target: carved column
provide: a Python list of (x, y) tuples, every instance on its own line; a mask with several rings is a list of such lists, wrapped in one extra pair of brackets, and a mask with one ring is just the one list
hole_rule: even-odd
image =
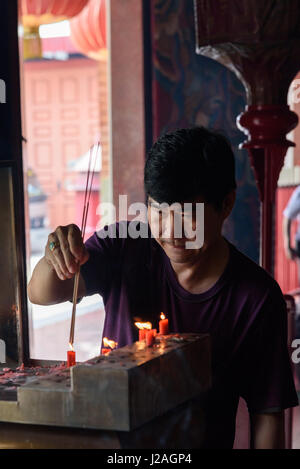
[(261, 265), (273, 274), (273, 243), (274, 206), (277, 182), (287, 149), (295, 144), (286, 139), (286, 134), (297, 126), (298, 116), (288, 108), (287, 95), (290, 84), (300, 68), (300, 3), (296, 0), (285, 1), (259, 0), (195, 0), (197, 53), (207, 56), (219, 62), (233, 71), (245, 86), (247, 99), (246, 109), (237, 119), (237, 125), (247, 135), (247, 139), (240, 147), (248, 149), (261, 200), (261, 248), (260, 257)]

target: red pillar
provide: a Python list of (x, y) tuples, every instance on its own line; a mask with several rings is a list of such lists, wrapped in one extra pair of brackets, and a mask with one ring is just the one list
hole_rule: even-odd
[(254, 0), (240, 0), (236, 2), (229, 0), (222, 0), (222, 13), (219, 0), (196, 0), (196, 30), (197, 52), (218, 61), (233, 71), (244, 84), (247, 97), (246, 111), (238, 119), (238, 124), (248, 137), (242, 147), (247, 148), (255, 174), (262, 204), (261, 217), (261, 265), (272, 274), (274, 261), (273, 257), (274, 243), (272, 232), (274, 224), (274, 204), (278, 178), (287, 148), (294, 144), (286, 139), (286, 134), (298, 124), (297, 114), (290, 111), (286, 103), (289, 85), (300, 68), (299, 48), (300, 44), (299, 36), (300, 28), (297, 19), (300, 13), (300, 5), (299, 1), (281, 2)]

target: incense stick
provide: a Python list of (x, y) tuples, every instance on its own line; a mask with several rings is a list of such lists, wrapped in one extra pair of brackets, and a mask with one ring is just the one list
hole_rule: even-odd
[[(83, 240), (84, 240), (87, 218), (92, 187), (95, 170), (97, 157), (100, 146), (98, 141), (97, 146), (90, 147), (89, 162), (85, 192), (83, 213), (82, 217), (81, 230), (81, 235)], [(80, 274), (80, 266), (79, 266), (74, 278), (73, 296), (72, 303), (73, 303), (72, 310), (72, 314), (70, 331), (69, 342), (72, 347), (74, 340), (75, 321), (76, 315), (76, 308), (77, 304), (78, 290)], [(95, 150), (94, 162), (92, 172), (91, 171), (91, 164), (92, 160), (93, 150)]]

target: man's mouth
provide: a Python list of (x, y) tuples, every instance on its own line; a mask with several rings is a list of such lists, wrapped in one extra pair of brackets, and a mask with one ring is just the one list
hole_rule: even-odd
[(164, 243), (173, 248), (178, 249), (185, 249), (185, 243), (172, 243), (168, 241), (163, 241)]

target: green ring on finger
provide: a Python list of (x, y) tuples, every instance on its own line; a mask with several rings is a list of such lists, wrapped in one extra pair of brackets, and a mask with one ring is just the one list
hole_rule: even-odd
[(52, 252), (54, 251), (57, 246), (58, 248), (58, 244), (54, 242), (50, 242), (49, 247), (50, 251)]

